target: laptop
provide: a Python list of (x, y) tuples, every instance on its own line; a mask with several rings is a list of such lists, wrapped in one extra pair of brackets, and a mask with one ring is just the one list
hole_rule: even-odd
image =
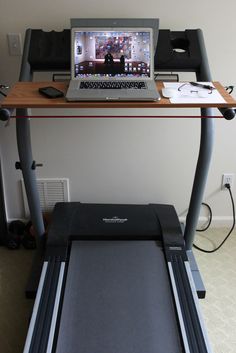
[(160, 99), (154, 79), (154, 63), (153, 32), (153, 28), (126, 28), (122, 27), (118, 28), (100, 28), (96, 27), (86, 28), (78, 28), (71, 28), (71, 79), (66, 96), (67, 101), (156, 101)]

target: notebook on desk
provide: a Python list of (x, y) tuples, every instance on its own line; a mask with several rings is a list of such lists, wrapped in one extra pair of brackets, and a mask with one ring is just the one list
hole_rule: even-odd
[(155, 101), (160, 99), (154, 79), (154, 67), (153, 30), (150, 28), (126, 28), (72, 28), (71, 33), (71, 81), (66, 96), (67, 101)]

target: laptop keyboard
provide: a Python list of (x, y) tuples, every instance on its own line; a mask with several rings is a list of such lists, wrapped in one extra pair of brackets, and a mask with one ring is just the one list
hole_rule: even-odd
[(125, 81), (110, 82), (102, 81), (90, 81), (88, 82), (81, 82), (79, 88), (82, 89), (146, 89), (146, 83), (142, 81), (127, 82)]

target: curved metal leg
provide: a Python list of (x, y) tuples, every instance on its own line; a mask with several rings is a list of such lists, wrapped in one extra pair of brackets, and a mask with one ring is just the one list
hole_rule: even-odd
[[(203, 118), (213, 116), (213, 109), (209, 108), (204, 108), (206, 109), (201, 109), (201, 133), (200, 148), (193, 185), (192, 192), (190, 200), (189, 209), (186, 221), (185, 238), (186, 246), (187, 250), (191, 250), (193, 245), (194, 237), (197, 225), (200, 212), (201, 204), (203, 199), (205, 187), (207, 180), (208, 173), (213, 149), (214, 137), (214, 118)], [(198, 72), (196, 72), (196, 76), (198, 81), (212, 81), (208, 60), (205, 45), (202, 31), (198, 28), (198, 39), (201, 52), (202, 62)]]
[[(201, 137), (199, 154), (196, 169), (190, 202), (189, 209), (186, 221), (185, 234), (184, 234), (186, 245), (187, 250), (191, 250), (193, 244), (195, 231), (197, 226), (201, 205), (203, 199), (205, 187), (207, 180), (208, 173), (212, 154), (213, 149), (214, 137), (214, 118), (201, 118)], [(202, 116), (209, 116), (213, 115), (212, 109), (202, 109)]]
[[(30, 130), (30, 119), (25, 117), (23, 118), (16, 118), (16, 127), (17, 141), (20, 164), (22, 171), (28, 202), (32, 221), (35, 228), (38, 239), (41, 239), (45, 231), (44, 226), (42, 214), (40, 207), (40, 202), (36, 182), (36, 176), (35, 171), (32, 167), (33, 161), (31, 145)], [(17, 109), (17, 116), (27, 116), (27, 109)]]

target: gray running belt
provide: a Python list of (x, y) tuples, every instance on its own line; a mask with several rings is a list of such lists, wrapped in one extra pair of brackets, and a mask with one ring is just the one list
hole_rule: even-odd
[(72, 244), (66, 284), (57, 344), (56, 353), (179, 353), (183, 352), (182, 344), (180, 338), (164, 255), (162, 250), (155, 241), (73, 241)]

